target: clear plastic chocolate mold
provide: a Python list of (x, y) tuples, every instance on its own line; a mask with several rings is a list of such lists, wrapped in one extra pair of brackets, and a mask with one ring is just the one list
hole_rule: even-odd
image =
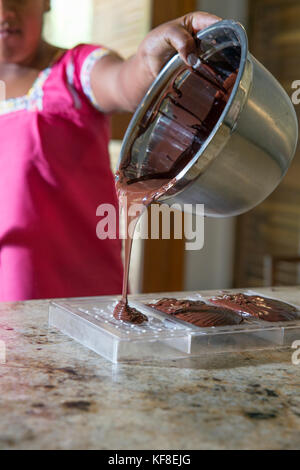
[[(293, 342), (300, 339), (300, 320), (286, 322), (270, 323), (245, 316), (243, 324), (233, 326), (201, 328), (146, 306), (164, 297), (180, 299), (199, 300), (206, 302), (213, 296), (223, 292), (211, 292), (168, 293), (131, 296), (129, 304), (138, 309), (148, 317), (148, 321), (141, 325), (133, 325), (115, 320), (113, 316), (113, 311), (118, 299), (111, 297), (88, 298), (54, 301), (50, 303), (49, 320), (51, 327), (55, 327), (81, 344), (114, 363), (129, 362), (159, 361), (179, 359), (217, 353), (238, 352), (256, 350), (267, 350), (291, 346)], [(242, 290), (238, 292), (250, 295), (261, 295), (290, 303), (282, 294), (271, 296), (265, 295), (263, 291)], [(296, 307), (300, 309), (299, 305), (293, 303)]]

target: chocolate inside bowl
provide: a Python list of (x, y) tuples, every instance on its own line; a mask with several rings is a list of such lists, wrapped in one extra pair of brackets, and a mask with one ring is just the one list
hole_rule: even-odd
[[(199, 61), (193, 68), (186, 66), (177, 55), (170, 61), (154, 83), (134, 117), (129, 127), (124, 140), (120, 159), (119, 170), (129, 185), (142, 181), (172, 179), (178, 177), (186, 167), (204, 147), (211, 136), (226, 108), (237, 80), (241, 59), (241, 47), (235, 34), (230, 28), (220, 28), (214, 35), (208, 31), (198, 41), (198, 51)], [(168, 192), (169, 196), (173, 192), (172, 188)], [(178, 192), (178, 185), (174, 191)], [(183, 186), (188, 182), (182, 182)]]
[(220, 307), (206, 304), (205, 302), (198, 300), (186, 300), (171, 298), (163, 298), (153, 303), (147, 304), (147, 306), (186, 322), (202, 328), (238, 325), (243, 322), (242, 316), (227, 308)]
[(253, 317), (264, 321), (273, 323), (276, 322), (284, 322), (298, 320), (300, 319), (300, 311), (294, 306), (281, 301), (256, 295), (249, 295), (241, 293), (229, 294), (222, 295), (209, 299), (209, 302), (219, 307), (230, 309), (235, 312)]

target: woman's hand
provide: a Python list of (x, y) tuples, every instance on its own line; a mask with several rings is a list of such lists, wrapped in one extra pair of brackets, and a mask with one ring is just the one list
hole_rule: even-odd
[(202, 12), (194, 12), (164, 24), (154, 29), (148, 34), (139, 47), (136, 55), (125, 61), (116, 54), (109, 55), (101, 59), (95, 66), (92, 72), (91, 82), (94, 94), (100, 107), (107, 112), (112, 112), (117, 110), (134, 111), (151, 84), (167, 61), (178, 52), (183, 60), (190, 66), (195, 65), (198, 59), (196, 55), (196, 45), (193, 35), (221, 19), (217, 16)]
[(195, 65), (198, 59), (196, 55), (196, 44), (193, 36), (199, 31), (207, 27), (216, 22), (222, 19), (212, 14), (201, 12), (192, 12), (180, 18), (161, 25), (150, 32), (141, 44), (139, 48), (138, 53), (147, 66), (151, 74), (153, 79), (157, 76), (159, 72), (166, 63), (174, 54), (178, 52), (183, 60), (190, 66)]

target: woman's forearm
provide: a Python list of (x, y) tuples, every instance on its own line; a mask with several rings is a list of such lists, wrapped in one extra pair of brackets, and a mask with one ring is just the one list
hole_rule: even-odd
[(116, 54), (109, 55), (101, 59), (94, 68), (92, 74), (92, 87), (97, 100), (101, 108), (108, 113), (117, 110), (134, 111), (143, 96), (164, 65), (177, 52), (188, 65), (193, 65), (196, 59), (197, 48), (194, 38), (196, 32), (221, 19), (216, 16), (201, 12), (194, 12), (178, 19), (162, 25), (150, 32), (139, 47), (137, 53), (125, 61)]

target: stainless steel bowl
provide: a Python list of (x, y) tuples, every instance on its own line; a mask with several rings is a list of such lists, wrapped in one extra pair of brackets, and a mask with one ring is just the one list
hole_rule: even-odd
[[(201, 103), (209, 96), (209, 86), (205, 87), (202, 82), (197, 80), (197, 74), (186, 66), (178, 55), (174, 56), (161, 72), (149, 90), (135, 113), (124, 138), (119, 164), (129, 179), (146, 177), (151, 169), (151, 162), (155, 160), (156, 172), (162, 174), (169, 171), (176, 158), (189, 149), (189, 161), (176, 173), (176, 184), (158, 201), (169, 204), (205, 204), (205, 215), (217, 217), (238, 215), (247, 211), (259, 204), (277, 187), (289, 167), (295, 152), (298, 138), (298, 124), (296, 114), (290, 98), (278, 82), (249, 52), (246, 32), (240, 24), (233, 21), (226, 20), (217, 23), (197, 34), (201, 64), (207, 61), (220, 71), (223, 60), (232, 71), (236, 66), (238, 71), (236, 80), (227, 103), (207, 137), (200, 145), (195, 145), (195, 132), (189, 122), (190, 116), (201, 113)], [(168, 92), (175, 82), (178, 96), (184, 96), (185, 107), (179, 113), (174, 108), (174, 96), (171, 100)]]

